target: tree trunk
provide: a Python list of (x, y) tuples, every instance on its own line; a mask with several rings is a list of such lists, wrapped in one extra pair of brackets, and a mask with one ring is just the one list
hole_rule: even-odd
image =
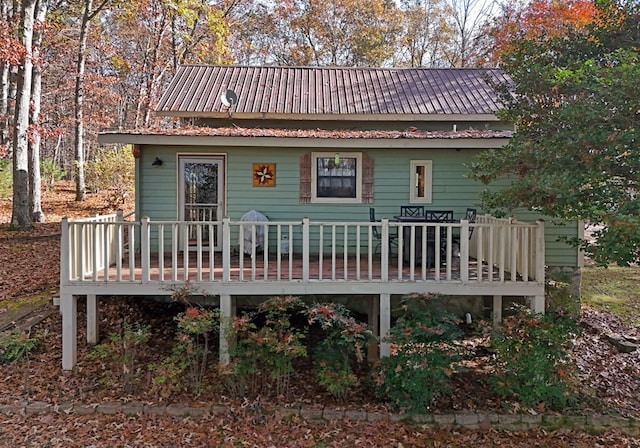
[(84, 151), (84, 117), (83, 113), (84, 101), (84, 81), (86, 54), (87, 38), (93, 4), (93, 0), (86, 0), (84, 12), (81, 24), (78, 55), (76, 80), (75, 91), (75, 166), (76, 174), (76, 201), (84, 201), (86, 196), (85, 174), (84, 169), (85, 160)]
[(22, 33), (22, 41), (26, 52), (23, 62), (18, 71), (13, 146), (13, 203), (11, 228), (24, 230), (32, 228), (31, 214), (29, 203), (29, 183), (28, 142), (32, 71), (32, 42), (33, 36), (35, 0), (23, 0), (21, 17)]
[[(32, 211), (32, 222), (45, 222), (45, 217), (41, 203), (41, 184), (40, 161), (41, 130), (40, 123), (40, 116), (42, 85), (42, 66), (39, 60), (39, 49), (42, 41), (43, 29), (40, 25), (36, 31), (35, 29), (33, 42), (35, 63), (33, 67), (33, 73), (31, 97), (32, 99), (31, 118), (31, 122), (35, 127), (32, 138), (29, 142), (30, 207)], [(37, 0), (35, 16), (36, 23), (42, 25), (46, 18), (49, 0)]]
[(9, 116), (8, 103), (9, 81), (9, 65), (5, 63), (0, 63), (0, 153), (2, 153), (9, 141)]
[[(4, 61), (0, 61), (0, 156), (6, 149), (8, 152), (8, 145), (10, 141), (10, 134), (9, 105), (10, 75), (10, 65)], [(9, 9), (8, 0), (0, 0), (0, 17), (4, 22), (9, 23)]]

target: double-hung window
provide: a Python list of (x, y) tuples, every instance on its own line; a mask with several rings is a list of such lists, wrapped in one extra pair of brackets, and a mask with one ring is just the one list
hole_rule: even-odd
[(335, 153), (313, 152), (311, 158), (312, 163), (311, 178), (311, 202), (320, 203), (324, 202), (349, 203), (362, 203), (362, 184), (363, 162), (361, 153)]

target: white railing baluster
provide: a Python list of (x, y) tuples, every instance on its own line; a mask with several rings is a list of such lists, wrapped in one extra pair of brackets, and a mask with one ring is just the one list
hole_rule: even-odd
[(310, 233), (309, 224), (309, 218), (303, 218), (302, 231), (302, 240), (303, 248), (302, 246), (303, 268), (303, 276), (302, 280), (308, 283), (309, 279), (309, 237)]
[(203, 278), (202, 273), (202, 266), (203, 268), (202, 261), (203, 263), (202, 256), (203, 252), (202, 235), (202, 224), (198, 223), (193, 225), (197, 226), (196, 227), (196, 277), (197, 281), (202, 282)]
[(388, 264), (390, 259), (391, 259), (389, 251), (390, 246), (389, 239), (389, 220), (383, 217), (382, 221), (381, 236), (381, 255), (380, 259), (381, 271), (381, 278), (383, 282), (388, 281)]
[(320, 223), (319, 227), (319, 231), (318, 264), (319, 264), (318, 271), (318, 279), (321, 280), (323, 279), (323, 272), (324, 268), (323, 264), (324, 258), (324, 249), (323, 251), (324, 243), (324, 225)]
[(212, 283), (215, 279), (214, 273), (215, 271), (215, 234), (214, 232), (216, 227), (212, 224), (208, 224), (209, 251), (208, 252), (209, 257), (208, 268), (208, 280)]
[(360, 280), (361, 278), (361, 271), (360, 273), (361, 267), (361, 229), (360, 225), (356, 225), (356, 250), (355, 254), (356, 258), (356, 280)]
[(348, 227), (346, 223), (344, 226), (343, 245), (343, 249), (342, 247), (343, 252), (344, 276), (344, 280), (348, 280)]
[(141, 219), (141, 263), (142, 273), (141, 278), (143, 283), (148, 283), (150, 280), (150, 234), (149, 229), (150, 229), (148, 216)]
[[(543, 282), (544, 278), (544, 223), (523, 223), (512, 218), (502, 219), (479, 215), (475, 224), (464, 220), (459, 223), (391, 223), (386, 218), (379, 222), (311, 222), (307, 217), (298, 222), (232, 222), (226, 218), (220, 223), (213, 221), (162, 221), (154, 222), (144, 217), (138, 222), (124, 222), (121, 214), (63, 221), (64, 238), (61, 243), (61, 283), (120, 282), (164, 283), (193, 280), (199, 282), (308, 282), (312, 280), (325, 282), (360, 281), (460, 282), (466, 284), (490, 282), (515, 283)], [(397, 232), (397, 272), (389, 280), (391, 257), (389, 235), (395, 228)], [(222, 265), (216, 266), (216, 230), (222, 225)], [(375, 254), (377, 242), (373, 235), (374, 225), (380, 231), (380, 255)], [(239, 246), (238, 264), (231, 265), (231, 251)], [(231, 241), (231, 234), (243, 236), (246, 227), (248, 238)], [(139, 251), (134, 250), (136, 234), (140, 236)], [(457, 239), (459, 229), (460, 247), (454, 246), (454, 234)], [(261, 248), (256, 244), (264, 233), (264, 239)], [(287, 252), (283, 248), (284, 240), (288, 246)], [(285, 261), (289, 272), (283, 271)], [(314, 257), (313, 275), (310, 269)], [(192, 255), (194, 266), (189, 266)]]
[(172, 226), (172, 247), (171, 249), (172, 269), (171, 282), (178, 282), (178, 266), (179, 244), (179, 237), (181, 225), (180, 223), (174, 223)]
[(157, 225), (158, 245), (158, 275), (159, 281), (163, 282), (165, 279), (165, 275), (164, 271), (165, 267), (165, 224), (161, 223)]

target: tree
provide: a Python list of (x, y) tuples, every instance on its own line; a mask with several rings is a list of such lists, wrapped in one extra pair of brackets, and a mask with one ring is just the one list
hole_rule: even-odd
[(18, 5), (9, 0), (0, 0), (0, 158), (8, 153), (11, 137), (11, 119), (12, 110), (9, 99), (12, 97), (11, 92), (15, 85), (11, 82), (11, 68), (17, 66), (25, 54), (24, 48), (20, 41), (15, 37), (15, 31), (12, 18), (14, 14), (20, 13), (14, 9)]
[(13, 202), (11, 224), (12, 228), (24, 230), (32, 227), (31, 213), (29, 197), (30, 190), (29, 179), (28, 146), (32, 72), (32, 44), (34, 28), (35, 0), (23, 0), (20, 20), (22, 41), (25, 51), (18, 73), (13, 140)]
[(455, 32), (448, 22), (453, 12), (445, 0), (401, 0), (401, 5), (403, 16), (403, 30), (401, 42), (401, 57), (398, 63), (408, 65), (412, 67), (436, 66), (443, 65), (446, 52), (452, 45)]
[(451, 6), (453, 27), (455, 31), (454, 42), (447, 54), (446, 59), (450, 66), (455, 67), (465, 67), (478, 65), (479, 59), (479, 41), (482, 31), (482, 24), (492, 15), (494, 7), (494, 0), (448, 0)]
[(84, 149), (84, 89), (87, 43), (90, 22), (106, 7), (110, 0), (102, 0), (94, 9), (93, 0), (83, 0), (83, 12), (81, 22), (78, 52), (75, 92), (75, 142), (74, 146), (75, 150), (76, 176), (76, 201), (84, 201), (86, 192), (84, 169), (85, 158)]
[(328, 1), (302, 0), (289, 0), (259, 7), (255, 7), (247, 18), (247, 29), (240, 32), (245, 42), (238, 53), (243, 60), (290, 65), (376, 66), (387, 65), (393, 58), (400, 29), (400, 17), (398, 9), (393, 1), (385, 0), (332, 0)]
[(503, 4), (499, 13), (484, 25), (480, 46), (483, 47), (481, 53), (485, 60), (492, 65), (498, 64), (503, 56), (514, 49), (517, 42), (522, 39), (529, 40), (564, 36), (569, 30), (583, 29), (594, 21), (596, 12), (595, 3), (591, 0), (566, 0), (561, 2), (550, 0), (534, 0), (525, 4), (511, 3)]
[(37, 0), (35, 11), (35, 27), (33, 39), (33, 53), (34, 61), (32, 73), (30, 120), (32, 135), (28, 143), (30, 200), (29, 205), (31, 210), (33, 222), (44, 222), (45, 217), (41, 204), (40, 148), (41, 140), (40, 113), (41, 108), (42, 80), (42, 63), (40, 49), (44, 32), (44, 24), (46, 17), (48, 6), (48, 0)]
[(505, 96), (506, 107), (501, 116), (517, 124), (517, 132), (506, 147), (483, 153), (471, 165), (472, 177), (486, 184), (505, 178), (511, 182), (503, 189), (488, 189), (484, 196), (485, 205), (491, 210), (507, 210), (523, 206), (555, 219), (582, 220), (603, 226), (594, 236), (594, 241), (569, 241), (579, 246), (599, 264), (606, 265), (610, 263), (627, 264), (640, 262), (640, 152), (637, 148), (640, 111), (637, 100), (640, 96), (640, 12), (637, 1), (620, 6), (613, 3), (600, 5), (595, 22), (583, 29), (568, 29), (558, 37), (547, 38), (541, 35), (533, 39), (523, 38), (514, 43), (514, 50), (503, 57), (504, 67), (512, 76), (514, 84), (509, 96)]

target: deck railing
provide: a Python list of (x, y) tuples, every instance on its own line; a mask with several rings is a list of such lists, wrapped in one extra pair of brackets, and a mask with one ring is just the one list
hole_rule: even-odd
[[(145, 218), (139, 221), (125, 221), (122, 216), (116, 214), (77, 220), (64, 219), (62, 223), (61, 285), (98, 282), (145, 283), (216, 282), (223, 283), (258, 281), (289, 282), (317, 282), (376, 281), (387, 282), (422, 281), (471, 283), (486, 282), (544, 282), (544, 226), (542, 222), (526, 223), (511, 219), (499, 219), (489, 216), (479, 216), (476, 223), (465, 221), (450, 223), (398, 223), (384, 219), (380, 222), (315, 222), (306, 218), (298, 221), (241, 222), (225, 218), (221, 222), (155, 221)], [(215, 234), (216, 226), (222, 226), (222, 236), (218, 253), (209, 237)], [(375, 236), (374, 227), (379, 227), (380, 241)], [(396, 235), (394, 245), (390, 235)]]

